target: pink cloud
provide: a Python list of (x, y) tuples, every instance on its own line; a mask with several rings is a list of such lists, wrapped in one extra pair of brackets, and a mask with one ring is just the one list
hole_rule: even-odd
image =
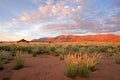
[(84, 23), (84, 21), (80, 21), (76, 18), (75, 20), (74, 18), (74, 22), (76, 23), (72, 24), (61, 23), (57, 24), (48, 24), (42, 27), (41, 29), (44, 31), (54, 31), (55, 33), (59, 31), (63, 33), (68, 33), (69, 35), (69, 33), (73, 34), (71, 33), (76, 34), (85, 33), (89, 32), (96, 33), (102, 33), (113, 32), (120, 31), (120, 26), (119, 28), (120, 23), (119, 22), (119, 18), (117, 18), (115, 17), (117, 16), (118, 17), (120, 15), (116, 15), (115, 16), (113, 16), (112, 20), (108, 19), (105, 20), (107, 21), (103, 21), (107, 23), (102, 24), (99, 22), (96, 23), (91, 21), (92, 20), (86, 19)]
[[(69, 6), (64, 2), (66, 1), (60, 1), (53, 5), (52, 4), (52, 0), (47, 0), (47, 4), (43, 6), (44, 5), (40, 5), (38, 8), (38, 11), (36, 12), (28, 13), (30, 12), (25, 12), (25, 14), (20, 16), (18, 19), (13, 19), (13, 23), (21, 23), (19, 22), (27, 23), (32, 22), (34, 20), (42, 20), (49, 19), (55, 16), (59, 19), (64, 19), (67, 15), (67, 17), (76, 16), (76, 14), (78, 11), (82, 11), (83, 9), (82, 10), (83, 7), (82, 6), (78, 6), (75, 8), (71, 6)], [(40, 0), (34, 0), (34, 2), (38, 2), (36, 1), (40, 2)]]
[[(120, 26), (120, 21), (119, 17), (120, 19), (119, 13), (113, 16), (110, 17), (112, 18), (103, 17), (102, 16), (106, 14), (97, 13), (99, 14), (94, 13), (94, 10), (93, 13), (92, 12), (91, 16), (87, 17), (81, 14), (84, 14), (86, 9), (86, 6), (92, 2), (93, 1), (95, 0), (85, 0), (87, 1), (81, 0), (68, 0), (72, 4), (77, 3), (81, 3), (81, 5), (77, 5), (76, 7), (72, 6), (69, 5), (64, 2), (67, 1), (67, 0), (61, 0), (54, 4), (51, 3), (53, 3), (52, 0), (47, 0), (47, 4), (45, 5), (41, 5), (38, 7), (38, 11), (37, 12), (27, 13), (23, 14), (25, 15), (21, 15), (18, 19), (14, 19), (11, 21), (15, 24), (23, 22), (21, 23), (29, 23), (33, 21), (37, 20), (41, 21), (39, 20), (45, 21), (49, 19), (50, 20), (51, 20), (54, 18), (56, 19), (53, 19), (57, 21), (57, 23), (55, 22), (52, 23), (54, 24), (47, 24), (40, 28), (41, 30), (46, 31), (51, 31), (55, 32), (57, 31), (61, 31), (65, 33), (82, 33), (82, 30), (86, 32), (86, 33), (88, 32), (101, 33), (108, 32), (112, 32), (119, 31), (120, 29), (119, 24)], [(75, 23), (61, 23), (58, 21), (61, 21), (65, 19), (65, 18), (70, 19)], [(96, 19), (100, 16), (102, 17), (97, 20)], [(79, 15), (80, 19), (79, 20), (78, 16)], [(41, 1), (39, 0), (38, 0), (39, 2)], [(76, 31), (76, 32), (74, 31), (75, 29)], [(78, 14), (77, 13), (79, 12), (79, 14)], [(78, 31), (79, 30), (81, 31)]]

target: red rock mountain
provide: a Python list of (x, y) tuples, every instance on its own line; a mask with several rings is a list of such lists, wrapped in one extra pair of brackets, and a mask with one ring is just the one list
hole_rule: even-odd
[(58, 42), (79, 42), (90, 41), (103, 42), (120, 42), (120, 35), (110, 34), (98, 34), (96, 35), (88, 35), (82, 36), (68, 35), (62, 35), (52, 38), (51, 37), (49, 38), (50, 37), (45, 38), (35, 39), (31, 41), (45, 41)]

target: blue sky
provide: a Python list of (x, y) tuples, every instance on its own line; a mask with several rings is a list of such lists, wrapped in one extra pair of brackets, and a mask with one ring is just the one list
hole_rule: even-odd
[(52, 37), (64, 34), (83, 35), (104, 34), (108, 34), (108, 33), (112, 34), (116, 34), (120, 35), (120, 0), (0, 0), (0, 41), (11, 41), (18, 40), (23, 38), (29, 40), (30, 40), (42, 37)]

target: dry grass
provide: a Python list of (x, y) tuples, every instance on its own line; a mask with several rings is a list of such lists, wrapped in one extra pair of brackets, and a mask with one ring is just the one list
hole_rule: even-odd
[[(79, 71), (80, 71), (81, 75), (86, 76), (90, 73), (89, 72), (88, 70), (93, 71), (95, 70), (97, 65), (100, 61), (100, 60), (102, 57), (102, 55), (100, 54), (95, 53), (91, 54), (86, 53), (82, 54), (69, 54), (65, 56), (65, 60), (67, 67), (67, 75), (71, 77), (74, 77), (76, 73), (75, 74), (73, 70), (72, 72), (71, 69), (72, 69), (76, 70), (77, 69), (78, 70), (76, 71), (75, 72)], [(73, 68), (77, 68), (75, 69)]]
[(117, 52), (115, 55), (115, 62), (118, 64), (120, 64), (120, 52)]
[(22, 53), (18, 51), (16, 56), (15, 59), (16, 60), (14, 68), (17, 70), (17, 69), (21, 69), (24, 65), (24, 61)]

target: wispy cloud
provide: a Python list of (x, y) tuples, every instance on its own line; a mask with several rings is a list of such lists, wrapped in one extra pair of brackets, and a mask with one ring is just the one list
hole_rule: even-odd
[[(39, 28), (40, 26), (38, 24), (32, 25), (31, 24), (26, 26), (30, 26), (28, 27), (24, 28), (26, 27), (22, 27), (19, 25), (15, 25), (9, 22), (6, 23), (0, 23), (0, 41), (16, 41), (24, 38), (25, 39), (30, 40), (36, 38), (37, 38), (40, 33)], [(34, 29), (33, 27), (34, 25)]]
[[(120, 11), (120, 7), (116, 5), (118, 4), (116, 3), (111, 4), (116, 6), (115, 8), (107, 9), (103, 6), (98, 9), (94, 7), (96, 0), (43, 0), (34, 0), (32, 1), (36, 4), (39, 4), (39, 6), (36, 12), (33, 11), (32, 13), (26, 12), (25, 13), (25, 14), (20, 16), (17, 18), (15, 18), (12, 20), (13, 24), (25, 23), (29, 23), (34, 24), (33, 22), (38, 21), (42, 21), (46, 22), (46, 24), (42, 25), (39, 29), (44, 32), (45, 31), (51, 32), (55, 34), (59, 32), (65, 34), (63, 33), (73, 34), (90, 33), (104, 33), (115, 32), (120, 31)], [(47, 23), (48, 22), (49, 19), (52, 23)], [(69, 20), (71, 20), (71, 22), (66, 22)], [(63, 21), (64, 19), (65, 21), (65, 22)], [(64, 22), (59, 22), (62, 21)], [(99, 3), (98, 4), (99, 6)], [(102, 9), (103, 8), (105, 9)], [(66, 19), (68, 20), (65, 20)], [(52, 21), (53, 19), (53, 22)]]
[[(75, 7), (76, 6), (67, 5), (64, 0), (63, 2), (62, 0), (57, 2), (53, 4), (51, 4), (52, 2), (52, 0), (47, 0), (46, 5), (41, 5), (38, 7), (38, 11), (36, 12), (32, 12), (31, 14), (27, 12), (23, 15), (16, 19), (14, 19), (11, 21), (15, 24), (23, 22), (21, 23), (27, 23), (31, 22), (35, 20), (45, 20), (54, 18), (57, 19), (64, 19), (66, 17), (72, 17), (76, 15), (78, 11), (79, 12), (82, 11), (82, 7), (83, 6), (79, 5)], [(34, 0), (39, 2), (42, 0)]]
[[(108, 33), (120, 31), (120, 14), (119, 16), (120, 11), (118, 11), (108, 16), (107, 15), (108, 12), (103, 12), (107, 14), (102, 15), (102, 17), (97, 16), (99, 15), (99, 13), (95, 13), (89, 17), (87, 16), (82, 16), (81, 19), (80, 19), (76, 17), (72, 19), (74, 23), (70, 24), (71, 23), (64, 23), (48, 24), (46, 25), (41, 28), (43, 31), (54, 31), (54, 33), (59, 32), (57, 31), (62, 31), (62, 33), (68, 33), (66, 32), (71, 33), (69, 32), (74, 33), (80, 34), (83, 33), (84, 30), (84, 33), (89, 33), (87, 32), (96, 33)], [(73, 31), (74, 30), (76, 31)]]

